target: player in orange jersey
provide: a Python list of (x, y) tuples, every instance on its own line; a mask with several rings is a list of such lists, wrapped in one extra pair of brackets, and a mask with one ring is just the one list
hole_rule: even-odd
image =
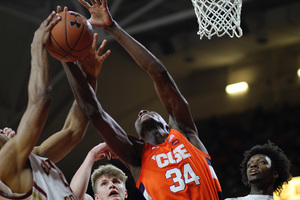
[(142, 45), (123, 30), (112, 18), (107, 6), (106, 0), (93, 0), (89, 3), (83, 0), (79, 0), (89, 11), (91, 15), (89, 22), (94, 26), (102, 28), (114, 38), (131, 56), (135, 61), (150, 77), (153, 81), (156, 91), (161, 101), (169, 115), (169, 124), (157, 113), (153, 111), (141, 110), (138, 115), (135, 125), (139, 138), (132, 137), (125, 132), (110, 115), (103, 110), (94, 92), (90, 88), (79, 68), (73, 63), (63, 63), (65, 70), (75, 97), (81, 107), (109, 147), (121, 160), (129, 169), (136, 182), (136, 186), (143, 194), (146, 199), (159, 200), (169, 199), (192, 200), (198, 199), (209, 200), (213, 200), (222, 199), (222, 194), (219, 182), (211, 164), (211, 159), (205, 147), (200, 140), (198, 136), (198, 132), (193, 120), (188, 103), (182, 95), (170, 74), (161, 62), (150, 52)]

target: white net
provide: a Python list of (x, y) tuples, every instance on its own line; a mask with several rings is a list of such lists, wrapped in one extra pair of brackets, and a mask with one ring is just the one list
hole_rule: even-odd
[(228, 34), (232, 39), (235, 35), (237, 37), (241, 37), (243, 33), (240, 25), (241, 17), (242, 0), (191, 0), (193, 4), (199, 26), (199, 31), (196, 33), (199, 35), (201, 40), (205, 35), (209, 40), (214, 34), (221, 38), (224, 34)]

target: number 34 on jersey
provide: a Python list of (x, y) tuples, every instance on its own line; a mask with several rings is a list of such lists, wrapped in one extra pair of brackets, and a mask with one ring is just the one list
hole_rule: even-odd
[[(174, 193), (184, 190), (186, 186), (186, 184), (193, 182), (197, 185), (201, 184), (200, 183), (200, 178), (194, 171), (189, 163), (187, 163), (183, 165), (182, 171), (178, 168), (174, 168), (168, 169), (165, 173), (165, 177), (166, 179), (170, 179), (172, 180), (174, 184), (170, 186), (170, 190)], [(171, 164), (178, 163), (191, 156), (187, 151), (182, 143), (173, 150), (167, 153), (162, 153), (152, 157), (152, 159), (156, 161), (158, 167), (161, 168), (165, 167)]]

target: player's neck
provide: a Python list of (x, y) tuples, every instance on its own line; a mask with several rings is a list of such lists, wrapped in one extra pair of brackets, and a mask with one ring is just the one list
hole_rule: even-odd
[(154, 131), (150, 134), (148, 135), (151, 136), (147, 138), (146, 143), (149, 143), (153, 145), (158, 145), (164, 143), (167, 137), (168, 137), (168, 133), (159, 131)]
[(273, 193), (273, 186), (263, 187), (252, 186), (250, 192), (250, 194), (263, 195), (271, 195), (272, 197)]

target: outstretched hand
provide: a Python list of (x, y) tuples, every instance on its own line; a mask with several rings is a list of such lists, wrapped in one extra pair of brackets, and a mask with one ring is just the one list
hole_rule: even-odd
[(108, 56), (111, 52), (110, 50), (107, 50), (104, 54), (103, 51), (107, 43), (106, 39), (105, 41), (104, 39), (103, 41), (99, 48), (96, 51), (97, 45), (97, 40), (98, 34), (96, 33), (95, 32), (92, 47), (88, 55), (82, 59), (77, 62), (78, 66), (81, 68), (84, 73), (94, 78), (96, 80), (102, 68), (102, 65), (104, 61)]
[(91, 17), (88, 21), (92, 24), (91, 25), (101, 28), (105, 28), (110, 26), (113, 24), (113, 20), (107, 6), (107, 0), (102, 0), (102, 2), (99, 0), (90, 0), (91, 4), (90, 4), (84, 0), (78, 0), (82, 5), (88, 9), (91, 15)]
[[(47, 19), (42, 22), (39, 28), (35, 31), (34, 36), (32, 43), (32, 45), (33, 47), (36, 43), (37, 45), (39, 44), (46, 45), (49, 39), (50, 32), (55, 25), (61, 20), (60, 17), (57, 17), (57, 13), (63, 12), (60, 6), (57, 6), (57, 12), (53, 11), (48, 17)], [(63, 11), (68, 11), (68, 7), (64, 7)]]
[(94, 160), (94, 162), (98, 160), (100, 160), (106, 157), (107, 157), (108, 161), (109, 160), (112, 158), (118, 158), (107, 146), (105, 142), (99, 144), (93, 148), (92, 148), (88, 154), (88, 156), (92, 157)]
[(41, 44), (45, 46), (48, 41), (50, 37), (49, 37), (51, 29), (57, 24), (60, 19), (59, 17), (56, 17), (56, 13), (54, 10), (48, 17), (47, 19), (42, 22), (39, 28), (35, 31), (34, 36), (32, 43), (32, 48), (35, 44), (37, 45)]

